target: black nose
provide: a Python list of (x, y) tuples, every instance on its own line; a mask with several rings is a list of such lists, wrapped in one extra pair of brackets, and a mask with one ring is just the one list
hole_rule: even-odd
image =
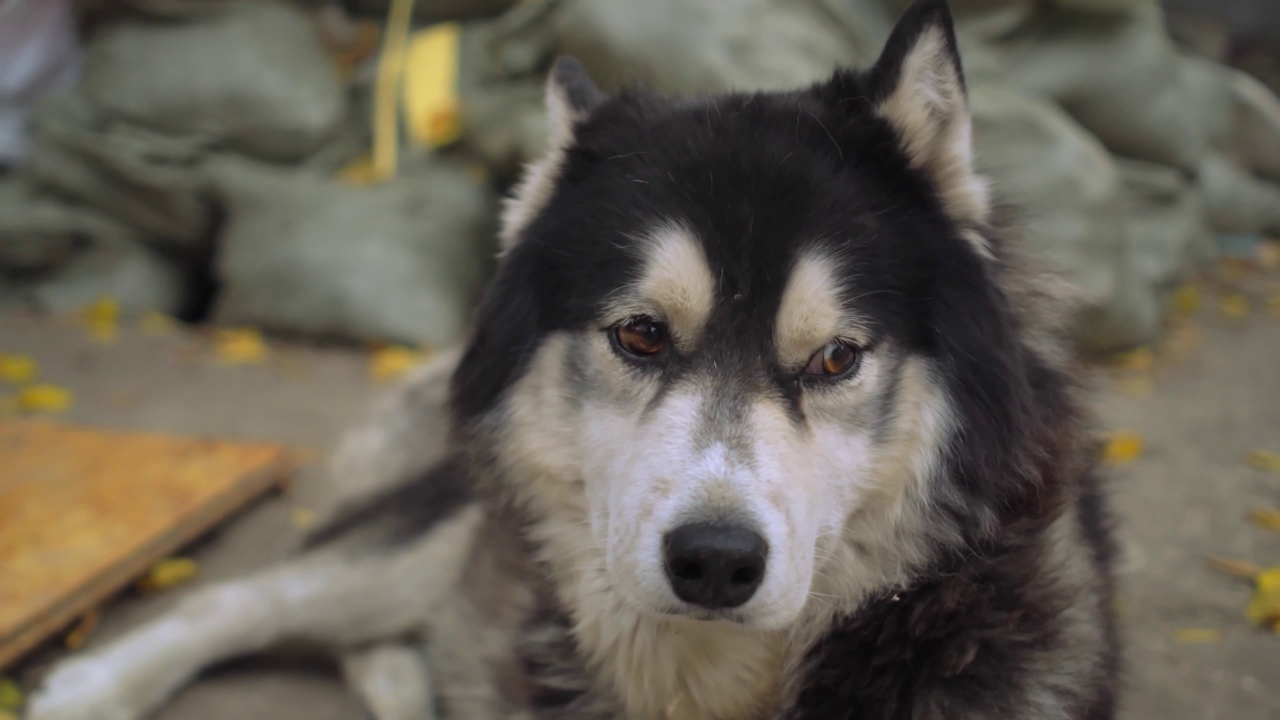
[(677, 597), (689, 603), (710, 609), (739, 607), (750, 599), (761, 583), (765, 572), (768, 546), (764, 538), (751, 528), (736, 524), (691, 523), (676, 528), (664, 536), (664, 557), (666, 573)]

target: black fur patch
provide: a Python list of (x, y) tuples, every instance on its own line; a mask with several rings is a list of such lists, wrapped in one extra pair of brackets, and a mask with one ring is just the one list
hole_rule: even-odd
[(443, 519), (472, 499), (472, 488), (465, 464), (456, 457), (451, 457), (434, 466), (417, 478), (397, 484), (343, 509), (333, 517), (310, 532), (305, 539), (302, 547), (309, 549), (329, 543), (357, 530), (371, 529), (376, 531), (378, 543), (389, 545), (398, 545), (424, 535)]

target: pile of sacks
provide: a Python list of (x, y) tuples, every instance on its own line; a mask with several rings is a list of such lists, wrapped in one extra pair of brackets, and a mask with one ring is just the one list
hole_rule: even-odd
[(132, 0), (95, 24), (83, 46), (79, 81), (48, 91), (31, 114), (29, 137), (12, 173), (0, 180), (0, 301), (62, 314), (110, 295), (126, 316), (150, 310), (311, 338), (443, 345), (458, 339), (491, 265), (496, 192), (471, 161), (454, 153), (406, 153), (394, 180), (369, 185), (343, 180), (337, 172), (367, 145), (367, 80), (344, 77), (314, 11), (290, 3), (223, 0)]
[[(545, 71), (558, 53), (576, 55), (606, 89), (634, 82), (673, 92), (789, 87), (826, 77), (835, 66), (871, 62), (908, 0), (520, 0), (416, 0), (414, 16), (420, 24), (459, 16), (459, 135), (446, 148), (406, 148), (394, 181), (362, 186), (336, 178), (336, 172), (367, 148), (373, 57), (344, 78), (317, 18), (333, 8), (277, 0), (130, 0), (86, 37), (80, 81), (49, 94), (34, 113), (29, 148), (15, 172), (0, 181), (0, 299), (60, 312), (109, 293), (127, 310), (153, 309), (181, 314), (212, 296), (211, 319), (313, 337), (448, 344), (463, 334), (471, 306), (491, 267), (496, 198), (544, 143), (541, 93)], [(1164, 27), (1158, 0), (953, 0), (969, 80), (979, 161), (1007, 200), (1024, 209), (1025, 238), (1080, 288), (1084, 302), (1074, 329), (1082, 348), (1106, 352), (1148, 341), (1159, 331), (1166, 296), (1213, 252), (1215, 235), (1255, 236), (1280, 230), (1280, 101), (1250, 77), (1175, 48)], [(347, 10), (383, 16), (388, 0), (346, 0)]]

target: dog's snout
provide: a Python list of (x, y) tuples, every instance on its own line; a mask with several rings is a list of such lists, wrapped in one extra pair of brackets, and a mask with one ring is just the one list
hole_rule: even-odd
[(664, 561), (666, 574), (675, 593), (681, 600), (709, 609), (719, 609), (737, 607), (747, 602), (759, 587), (765, 574), (768, 544), (759, 533), (747, 526), (738, 524), (720, 524), (700, 522), (679, 526), (664, 536)]

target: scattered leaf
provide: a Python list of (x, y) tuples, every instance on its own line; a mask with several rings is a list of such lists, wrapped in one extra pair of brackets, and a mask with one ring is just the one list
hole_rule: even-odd
[(113, 342), (118, 333), (118, 327), (120, 311), (118, 302), (114, 297), (105, 296), (79, 311), (78, 318), (88, 329), (92, 338), (100, 342)]
[(1174, 295), (1172, 299), (1172, 303), (1174, 311), (1179, 314), (1184, 316), (1193, 314), (1198, 311), (1201, 305), (1201, 296), (1200, 289), (1194, 285), (1188, 285), (1179, 289)]
[(173, 318), (157, 311), (149, 311), (143, 315), (139, 321), (139, 327), (146, 335), (158, 336), (170, 334), (177, 328), (178, 322)]
[(1251, 521), (1260, 528), (1277, 531), (1280, 531), (1280, 510), (1268, 509), (1255, 509), (1250, 516)]
[(139, 589), (145, 592), (153, 592), (167, 589), (188, 581), (195, 577), (198, 572), (198, 566), (195, 561), (188, 558), (169, 558), (155, 563), (138, 583)]
[(275, 364), (284, 374), (290, 377), (297, 378), (307, 377), (307, 366), (302, 362), (295, 358), (283, 357), (277, 357)]
[(94, 609), (87, 612), (64, 638), (64, 645), (71, 650), (80, 649), (98, 626), (100, 616), (98, 611)]
[(1132, 371), (1145, 373), (1150, 371), (1154, 364), (1154, 354), (1150, 347), (1142, 347), (1131, 351), (1117, 355), (1113, 359), (1113, 364), (1118, 367)]
[(268, 354), (268, 349), (260, 331), (251, 327), (241, 329), (220, 329), (216, 331), (215, 340), (215, 353), (221, 363), (230, 365), (245, 364), (258, 364), (264, 362)]
[(1268, 626), (1280, 632), (1280, 567), (1273, 567), (1262, 571), (1255, 580), (1255, 594), (1246, 610), (1246, 615), (1250, 621), (1255, 624)]
[(1113, 464), (1120, 464), (1130, 462), (1136, 459), (1142, 454), (1144, 445), (1141, 435), (1127, 431), (1116, 431), (1108, 435), (1102, 453), (1102, 461)]
[(1268, 271), (1274, 271), (1280, 269), (1280, 240), (1272, 238), (1261, 241), (1258, 246), (1258, 261), (1262, 268)]
[(371, 358), (369, 370), (370, 378), (378, 383), (396, 378), (406, 373), (426, 359), (429, 353), (400, 346), (388, 346), (374, 352)]
[(1235, 577), (1252, 580), (1259, 576), (1264, 570), (1259, 566), (1248, 562), (1214, 556), (1209, 556), (1207, 559), (1209, 563), (1219, 570)]
[(469, 180), (477, 185), (482, 185), (488, 183), (490, 177), (488, 168), (483, 163), (474, 163), (469, 165), (465, 168), (465, 172)]
[(1146, 397), (1152, 394), (1152, 382), (1150, 378), (1146, 376), (1136, 375), (1117, 378), (1115, 383), (1118, 391), (1125, 395), (1136, 397)]
[(0, 677), (0, 710), (6, 711), (11, 710), (15, 711), (21, 707), (24, 701), (23, 694), (20, 687), (17, 682), (9, 678), (4, 677)]
[(315, 512), (307, 508), (297, 507), (292, 510), (291, 517), (292, 524), (296, 529), (305, 531), (314, 526), (317, 520)]
[(371, 156), (366, 155), (355, 159), (338, 171), (338, 179), (346, 184), (358, 186), (372, 185), (378, 182), (379, 178)]
[(1274, 473), (1280, 473), (1280, 453), (1259, 449), (1255, 449), (1248, 454), (1248, 463), (1252, 466), (1258, 469)]
[(1216, 629), (1202, 628), (1180, 628), (1175, 633), (1175, 640), (1180, 644), (1194, 644), (1198, 645), (1209, 644), (1215, 644), (1221, 641), (1222, 637), (1221, 631)]
[(1230, 293), (1222, 297), (1220, 302), (1219, 309), (1222, 315), (1234, 319), (1241, 319), (1247, 317), (1250, 311), (1250, 304), (1248, 298), (1239, 293)]
[(19, 410), (27, 412), (57, 412), (64, 411), (72, 405), (72, 393), (67, 389), (59, 386), (47, 384), (38, 384), (22, 388), (17, 395), (17, 405)]
[(16, 385), (28, 383), (34, 380), (38, 372), (38, 366), (34, 358), (26, 355), (0, 353), (0, 381)]

